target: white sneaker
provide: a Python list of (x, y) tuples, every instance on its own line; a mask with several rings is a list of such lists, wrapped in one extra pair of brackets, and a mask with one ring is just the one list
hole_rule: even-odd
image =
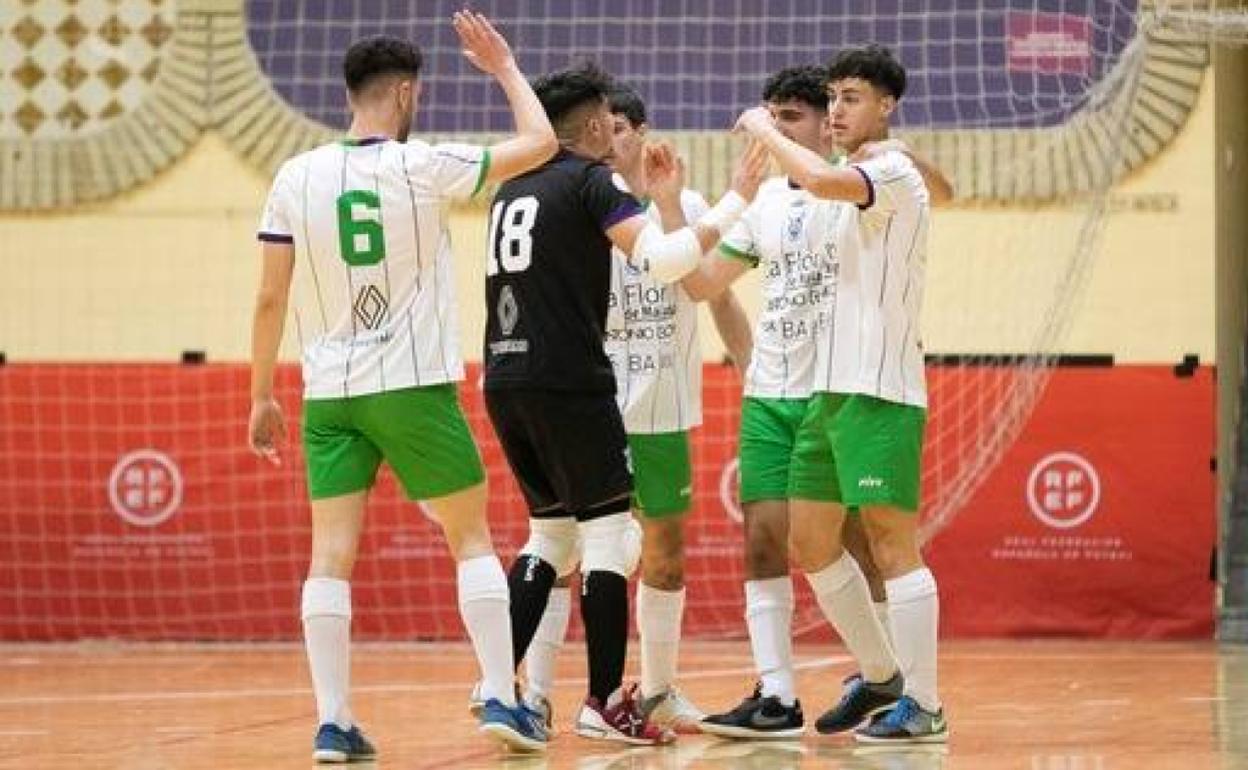
[(600, 740), (621, 742), (633, 745), (660, 745), (670, 743), (675, 740), (675, 733), (654, 724), (642, 715), (634, 697), (636, 685), (618, 688), (608, 700), (607, 704), (603, 704), (590, 695), (583, 704), (576, 720), (576, 733), (583, 737)]
[(649, 698), (643, 698), (640, 704), (640, 711), (647, 719), (660, 727), (669, 729), (679, 734), (696, 734), (700, 732), (699, 724), (706, 715), (684, 696), (675, 686), (670, 686), (667, 690)]

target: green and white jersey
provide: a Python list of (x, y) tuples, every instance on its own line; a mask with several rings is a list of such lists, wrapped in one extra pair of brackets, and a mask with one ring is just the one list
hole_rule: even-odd
[(429, 145), (415, 140), (403, 144), (380, 136), (359, 141), (328, 144), (296, 156), (280, 167), (259, 226), (260, 240), (293, 243), (297, 250), (290, 305), (301, 351), (305, 399), (349, 397), (460, 380), (463, 376), (447, 214), (449, 200), (468, 198), (482, 186), (489, 163), (488, 149), (460, 144)]
[[(649, 434), (682, 431), (701, 424), (702, 359), (698, 342), (696, 305), (678, 283), (664, 284), (653, 280), (647, 273), (631, 268), (616, 253), (613, 257), (612, 279), (605, 330), (605, 349), (615, 372), (617, 400), (628, 434)], [(696, 191), (682, 190), (681, 203), (687, 222), (693, 223), (708, 210), (707, 201)], [(645, 213), (656, 223), (661, 222), (657, 207), (651, 204)]]
[(837, 214), (832, 242), (835, 252), (832, 261), (834, 290), (829, 306), (829, 323), (820, 327), (814, 389), (821, 392), (865, 395), (926, 408), (927, 401), (919, 323), (923, 295), (930, 208), (928, 191), (913, 161), (896, 150), (854, 165), (867, 181), (871, 192), (868, 205), (835, 204)]
[(825, 322), (827, 302), (834, 289), (831, 282), (834, 276), (830, 238), (836, 206), (790, 184), (786, 177), (774, 177), (764, 182), (750, 206), (720, 244), (720, 253), (764, 270), (761, 283), (762, 301), (754, 333), (754, 350), (745, 380), (745, 395), (766, 398), (804, 398), (810, 396), (814, 382), (816, 334)]

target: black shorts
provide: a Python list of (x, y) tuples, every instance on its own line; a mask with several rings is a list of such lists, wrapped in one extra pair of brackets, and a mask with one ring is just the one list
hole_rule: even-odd
[(574, 515), (581, 520), (612, 512), (616, 506), (602, 507), (604, 503), (622, 498), (626, 509), (633, 487), (627, 452), (627, 437), (614, 395), (536, 390), (505, 389), (485, 391), (487, 411), (509, 464), (518, 482), (532, 515)]

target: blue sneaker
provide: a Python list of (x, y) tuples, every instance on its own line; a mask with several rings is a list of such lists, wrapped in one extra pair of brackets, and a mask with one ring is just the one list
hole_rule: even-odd
[(858, 742), (881, 744), (941, 743), (947, 742), (948, 730), (942, 709), (933, 713), (924, 709), (911, 696), (903, 696), (892, 709), (855, 732)]
[(507, 706), (494, 697), (486, 701), (481, 709), (479, 731), (497, 740), (507, 749), (524, 753), (544, 752), (549, 741), (549, 735), (543, 723), (542, 716), (522, 703), (514, 707)]
[(314, 760), (319, 763), (342, 763), (371, 760), (376, 757), (376, 750), (357, 727), (353, 725), (349, 730), (344, 730), (331, 722), (320, 725), (314, 741)]

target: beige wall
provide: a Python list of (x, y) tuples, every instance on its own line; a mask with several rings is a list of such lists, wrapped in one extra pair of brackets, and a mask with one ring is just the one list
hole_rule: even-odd
[[(254, 225), (268, 181), (238, 160), (217, 136), (209, 135), (169, 171), (138, 191), (97, 207), (54, 215), (0, 215), (0, 347), (11, 360), (175, 360), (183, 349), (206, 350), (211, 361), (246, 359), (250, 308), (257, 272)], [(1189, 352), (1211, 361), (1214, 349), (1213, 280), (1214, 209), (1212, 184), (1213, 104), (1210, 76), (1192, 118), (1174, 145), (1114, 190), (1114, 205), (1080, 305), (1060, 350), (1114, 353), (1123, 361), (1172, 361)], [(924, 328), (929, 352), (1010, 352), (1027, 349), (1042, 320), (1051, 317), (1052, 285), (1075, 245), (1083, 209), (1069, 206), (1027, 210), (998, 207), (990, 210), (961, 208), (939, 211), (934, 221)], [(455, 212), (453, 222), (466, 356), (477, 360), (483, 321), (481, 251), (485, 228), (480, 208)], [(738, 291), (751, 313), (757, 304), (756, 279), (749, 275)], [(713, 333), (703, 335), (707, 358), (718, 358), (723, 352)], [(1158, 201), (1174, 210), (1160, 213), (1134, 210)]]

